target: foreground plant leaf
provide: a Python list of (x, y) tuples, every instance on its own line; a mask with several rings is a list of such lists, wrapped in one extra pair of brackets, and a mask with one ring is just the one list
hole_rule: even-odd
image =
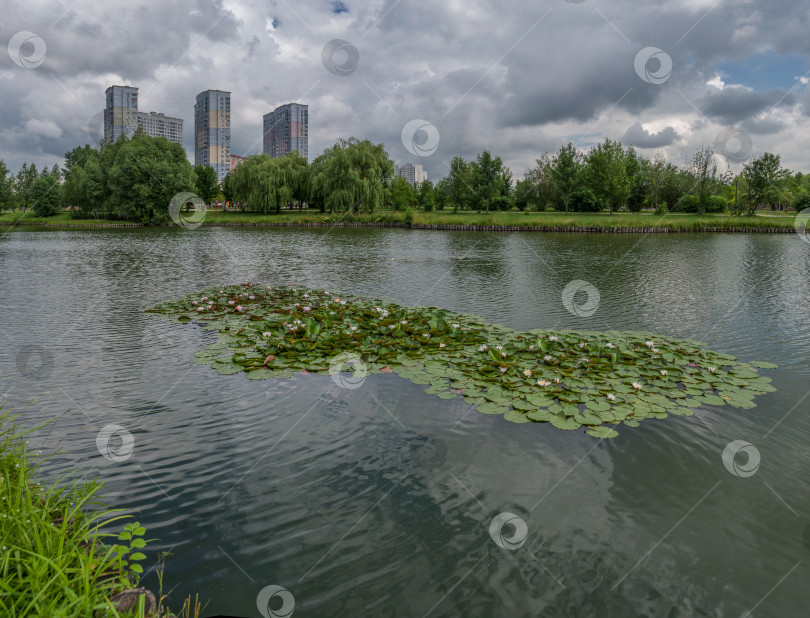
[(323, 291), (247, 284), (217, 288), (151, 307), (146, 312), (170, 315), (179, 323), (198, 322), (219, 333), (219, 340), (194, 355), (193, 363), (208, 364), (224, 376), (245, 371), (249, 379), (290, 378), (294, 372), (376, 374), (393, 372), (445, 400), (461, 396), (481, 413), (502, 415), (512, 423), (545, 422), (568, 432), (583, 427), (590, 436), (611, 439), (620, 423), (634, 428), (641, 419), (691, 415), (701, 405), (730, 405), (741, 410), (754, 407), (755, 396), (776, 390), (756, 369), (776, 367), (768, 362), (744, 363), (729, 355), (704, 349), (698, 341), (663, 337), (647, 332), (518, 331), (485, 323), (481, 318), (433, 307), (405, 307), (384, 300), (336, 295)]

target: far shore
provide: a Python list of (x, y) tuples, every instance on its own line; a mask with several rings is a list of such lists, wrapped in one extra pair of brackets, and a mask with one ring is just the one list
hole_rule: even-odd
[[(678, 232), (767, 233), (794, 233), (795, 212), (764, 211), (753, 216), (740, 216), (720, 214), (706, 215), (671, 213), (662, 215), (651, 212), (631, 213), (627, 212), (607, 213), (521, 212), (517, 211), (499, 212), (406, 211), (383, 210), (372, 213), (332, 214), (311, 211), (285, 210), (278, 214), (215, 210), (209, 209), (201, 226), (290, 227), (396, 227), (419, 229), (473, 231), (592, 232), (659, 233)], [(78, 219), (65, 212), (51, 217), (36, 217), (33, 212), (0, 213), (0, 226), (42, 226), (52, 228), (89, 228), (142, 227), (141, 222), (103, 219)], [(177, 225), (169, 220), (164, 226), (172, 227)]]

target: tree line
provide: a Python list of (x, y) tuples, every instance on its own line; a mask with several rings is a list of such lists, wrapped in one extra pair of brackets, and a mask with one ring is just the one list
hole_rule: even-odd
[(543, 153), (517, 183), (501, 158), (486, 150), (470, 161), (456, 155), (447, 165), (447, 176), (437, 182), (425, 181), (416, 186), (394, 174), (394, 165), (383, 145), (353, 138), (339, 140), (309, 163), (297, 152), (276, 159), (264, 154), (249, 157), (220, 183), (212, 167), (192, 167), (182, 146), (162, 138), (152, 138), (139, 131), (131, 139), (123, 136), (115, 142), (96, 147), (80, 146), (65, 154), (65, 165), (41, 170), (25, 164), (13, 176), (0, 158), (0, 210), (32, 210), (41, 217), (67, 210), (77, 218), (140, 220), (146, 223), (166, 222), (170, 200), (180, 192), (194, 192), (208, 204), (219, 197), (252, 212), (269, 213), (294, 208), (315, 208), (324, 213), (369, 213), (381, 209), (463, 210), (490, 211), (518, 210), (584, 212), (653, 209), (657, 212), (754, 214), (759, 207), (804, 209), (810, 206), (810, 176), (783, 169), (779, 155), (766, 153), (746, 163), (738, 174), (719, 173), (713, 147), (703, 146), (681, 166), (666, 162), (661, 152), (649, 159), (609, 138), (584, 152), (568, 142), (555, 153)]

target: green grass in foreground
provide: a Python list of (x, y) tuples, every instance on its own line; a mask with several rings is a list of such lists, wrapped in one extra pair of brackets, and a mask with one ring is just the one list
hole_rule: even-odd
[[(36, 481), (36, 467), (26, 447), (25, 434), (18, 430), (12, 417), (0, 410), (0, 549), (0, 615), (6, 618), (20, 618), (25, 616), (68, 617), (110, 616), (143, 616), (143, 609), (123, 614), (115, 610), (109, 597), (137, 584), (141, 548), (146, 545), (141, 537), (145, 531), (136, 523), (127, 526), (132, 533), (119, 535), (104, 533), (105, 527), (124, 518), (114, 510), (93, 510), (98, 504), (94, 498), (101, 485), (97, 481), (60, 487), (57, 483), (44, 487)], [(180, 616), (198, 616), (199, 606), (188, 598)], [(159, 616), (171, 616), (167, 608), (160, 608)]]
[[(656, 227), (677, 230), (688, 230), (702, 228), (739, 229), (792, 227), (796, 212), (768, 212), (754, 216), (676, 214), (658, 215), (651, 212), (646, 212), (635, 214), (624, 212), (611, 215), (607, 213), (517, 212), (503, 212), (481, 213), (468, 211), (456, 213), (448, 210), (430, 212), (412, 211), (413, 224), (495, 226), (547, 227), (640, 228)], [(210, 210), (206, 215), (204, 225), (228, 224), (317, 223), (344, 222), (406, 222), (406, 213), (402, 211), (381, 210), (370, 214), (322, 214), (317, 211), (283, 211), (279, 214), (264, 214), (248, 212)], [(0, 224), (15, 224), (20, 225), (44, 223), (61, 226), (78, 226), (122, 222), (117, 220), (87, 219), (74, 219), (67, 213), (61, 213), (52, 217), (36, 217), (33, 212), (21, 213), (0, 213)]]

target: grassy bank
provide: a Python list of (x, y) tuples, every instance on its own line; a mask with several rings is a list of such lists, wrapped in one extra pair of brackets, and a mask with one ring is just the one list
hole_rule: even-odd
[[(414, 211), (409, 215), (402, 211), (380, 211), (369, 214), (322, 214), (316, 211), (284, 211), (279, 214), (264, 214), (248, 212), (209, 210), (202, 225), (261, 225), (311, 223), (323, 224), (356, 222), (365, 223), (406, 223), (409, 219), (413, 225), (514, 227), (547, 229), (562, 228), (588, 228), (593, 231), (621, 228), (637, 229), (660, 228), (676, 231), (748, 231), (792, 228), (796, 213), (766, 213), (750, 216), (674, 214), (659, 215), (649, 212), (634, 214), (624, 212), (611, 215), (606, 213), (516, 212), (495, 212), (491, 213), (439, 211), (430, 212)], [(0, 225), (29, 225), (80, 226), (109, 224), (120, 225), (122, 221), (93, 219), (82, 220), (71, 218), (66, 212), (49, 218), (37, 217), (30, 213), (0, 213)]]
[[(25, 435), (16, 428), (14, 418), (0, 410), (0, 569), (0, 616), (12, 618), (28, 616), (69, 617), (112, 616), (144, 616), (146, 599), (143, 595), (128, 594), (136, 609), (124, 612), (121, 603), (121, 593), (136, 586), (141, 567), (138, 562), (146, 557), (141, 551), (147, 543), (142, 538), (145, 531), (137, 522), (129, 523), (119, 535), (106, 532), (111, 524), (122, 523), (123, 516), (114, 510), (100, 510), (95, 497), (101, 485), (94, 481), (82, 484), (44, 486), (38, 482), (36, 460), (27, 449)], [(183, 617), (199, 615), (199, 607), (188, 600), (181, 611)], [(158, 614), (165, 617), (172, 614), (165, 608), (159, 608)]]

